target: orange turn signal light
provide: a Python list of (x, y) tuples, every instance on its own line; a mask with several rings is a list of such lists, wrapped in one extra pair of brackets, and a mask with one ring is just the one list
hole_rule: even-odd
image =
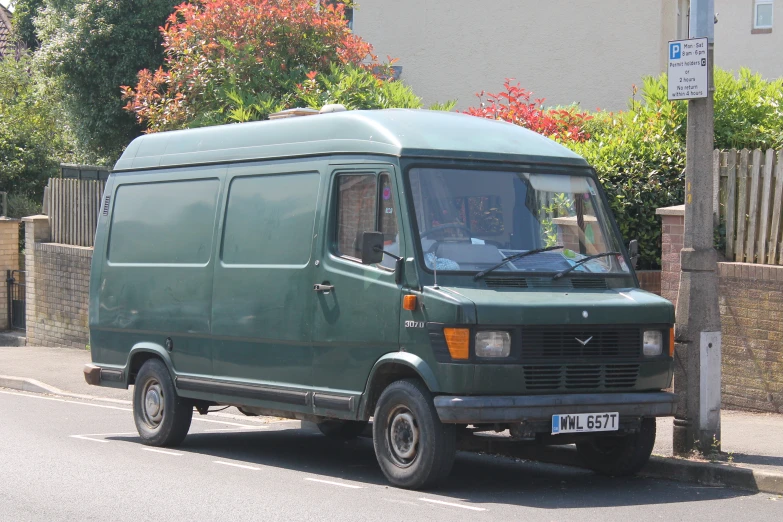
[(413, 311), (416, 309), (417, 301), (417, 297), (414, 295), (405, 295), (403, 299), (403, 309), (409, 311)]
[(469, 359), (470, 330), (466, 328), (444, 328), (444, 335), (448, 349), (452, 359), (459, 360), (465, 360)]
[(670, 328), (669, 343), (669, 353), (670, 357), (673, 357), (674, 352), (675, 340), (674, 332), (674, 328)]

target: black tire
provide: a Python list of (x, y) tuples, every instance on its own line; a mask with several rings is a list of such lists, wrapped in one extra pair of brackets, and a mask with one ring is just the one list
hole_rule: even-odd
[(598, 437), (588, 442), (577, 443), (577, 452), (588, 467), (598, 474), (610, 476), (628, 476), (637, 473), (648, 461), (654, 446), (656, 435), (656, 418), (643, 418), (641, 424), (639, 432), (617, 437), (608, 436)]
[(330, 438), (349, 440), (359, 437), (364, 431), (368, 424), (368, 421), (356, 421), (334, 420), (330, 419), (317, 423), (318, 428), (322, 434)]
[(178, 396), (169, 372), (165, 364), (160, 359), (150, 359), (143, 364), (135, 379), (133, 407), (134, 421), (144, 444), (154, 446), (177, 446), (183, 441), (187, 434), (191, 423), (193, 412), (193, 402)]
[(418, 380), (400, 380), (389, 385), (382, 393), (375, 408), (373, 424), (373, 441), (376, 457), (384, 474), (391, 484), (399, 487), (411, 489), (426, 489), (434, 486), (450, 473), (455, 458), (456, 444), (456, 431), (454, 425), (441, 423), (434, 406), (430, 391)]

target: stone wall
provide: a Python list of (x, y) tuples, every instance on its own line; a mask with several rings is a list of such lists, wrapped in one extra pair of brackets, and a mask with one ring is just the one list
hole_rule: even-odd
[(83, 348), (89, 343), (88, 314), (90, 266), (93, 248), (49, 243), (49, 219), (45, 216), (34, 216), (24, 219), (26, 228), (25, 249), (25, 263), (28, 271), (27, 290), (27, 341), (30, 346), (65, 346)]
[[(783, 266), (758, 265), (744, 263), (718, 262), (722, 340), (722, 406), (726, 408), (783, 413)], [(662, 216), (663, 227), (662, 282), (662, 295), (676, 304), (680, 270), (679, 252), (682, 248), (684, 223), (684, 207), (659, 208), (657, 213)]]

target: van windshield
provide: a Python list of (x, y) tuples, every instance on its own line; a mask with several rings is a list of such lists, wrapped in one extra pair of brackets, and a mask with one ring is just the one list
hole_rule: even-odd
[(553, 274), (577, 265), (569, 274), (587, 274), (628, 273), (629, 269), (621, 255), (609, 255), (578, 263), (586, 257), (609, 252), (620, 252), (620, 241), (613, 232), (602, 200), (599, 196), (593, 179), (587, 175), (435, 168), (412, 168), (408, 175), (424, 261), (427, 269), (450, 272), (480, 272), (522, 252), (551, 247), (559, 247), (510, 261), (495, 269), (492, 274), (530, 273), (535, 272)]

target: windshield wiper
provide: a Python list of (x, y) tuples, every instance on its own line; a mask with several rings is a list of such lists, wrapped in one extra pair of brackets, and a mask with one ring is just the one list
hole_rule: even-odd
[(562, 277), (573, 270), (587, 262), (594, 259), (616, 255), (621, 255), (621, 252), (605, 252), (583, 258), (578, 261), (573, 265), (568, 268), (561, 271), (555, 274), (552, 279), (554, 280)]
[(564, 248), (563, 246), (551, 246), (549, 247), (541, 248), (515, 254), (504, 258), (503, 261), (495, 265), (488, 269), (478, 272), (474, 277), (474, 281), (476, 281), (498, 268), (508, 263), (522, 258), (531, 255)]

